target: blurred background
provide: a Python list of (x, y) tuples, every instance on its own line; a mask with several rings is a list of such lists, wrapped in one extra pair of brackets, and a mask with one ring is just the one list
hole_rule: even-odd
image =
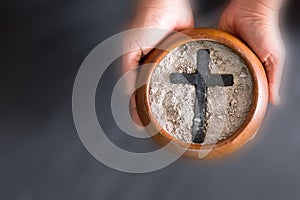
[[(76, 74), (83, 60), (94, 47), (107, 38), (124, 30), (133, 12), (134, 0), (93, 0), (89, 1), (79, 0), (41, 0), (15, 1), (1, 0), (0, 5), (0, 114), (0, 199), (9, 200), (87, 199), (91, 200), (108, 199), (114, 200), (157, 199), (228, 199), (232, 200), (237, 199), (297, 199), (300, 195), (300, 136), (299, 132), (300, 72), (298, 54), (300, 50), (299, 23), (299, 4), (295, 1), (289, 1), (283, 16), (282, 25), (288, 49), (288, 58), (282, 91), (283, 105), (279, 107), (270, 106), (263, 128), (255, 140), (231, 157), (213, 162), (195, 161), (180, 159), (164, 169), (149, 174), (128, 174), (116, 171), (105, 166), (92, 157), (81, 143), (75, 128), (72, 116), (72, 89)], [(117, 72), (120, 67), (117, 61), (106, 72), (104, 78), (100, 80), (97, 96), (97, 109), (99, 120), (111, 140), (120, 147), (134, 151), (145, 151), (159, 147), (151, 140), (141, 140), (132, 138), (122, 133), (114, 123), (109, 109), (111, 90), (118, 77)], [(200, 1), (195, 12), (197, 26), (215, 27), (224, 5), (220, 0)]]

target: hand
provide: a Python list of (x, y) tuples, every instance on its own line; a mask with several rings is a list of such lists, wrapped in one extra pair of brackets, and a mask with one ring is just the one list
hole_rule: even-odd
[(236, 3), (239, 1), (233, 1), (225, 10), (220, 20), (219, 25), (220, 29), (233, 34), (245, 41), (257, 55), (263, 64), (268, 78), (269, 90), (269, 100), (272, 104), (276, 105), (280, 104), (279, 88), (280, 86), (282, 72), (285, 60), (285, 56), (286, 52), (279, 28), (279, 6), (272, 7), (258, 2), (252, 3), (256, 1), (248, 1), (248, 5), (241, 3)]
[[(134, 69), (137, 67), (142, 56), (150, 52), (151, 49), (147, 48), (143, 48), (143, 46), (150, 46), (154, 47), (166, 36), (171, 32), (175, 30), (178, 31), (194, 27), (194, 22), (193, 15), (188, 0), (140, 0), (138, 3), (137, 10), (129, 26), (129, 29), (138, 28), (151, 28), (167, 30), (164, 34), (154, 35), (149, 36), (147, 31), (141, 31), (136, 34), (132, 35), (128, 35), (124, 40), (124, 45), (126, 49), (135, 50), (123, 56), (123, 71), (124, 73)], [(138, 123), (140, 122), (136, 111), (135, 99), (133, 95), (130, 102), (131, 106), (131, 111), (133, 120)], [(136, 79), (136, 74), (133, 74), (127, 82), (127, 90), (130, 91), (134, 88)]]

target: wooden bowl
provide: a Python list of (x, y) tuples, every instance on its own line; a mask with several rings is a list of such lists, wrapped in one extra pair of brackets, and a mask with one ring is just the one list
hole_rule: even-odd
[[(172, 151), (177, 152), (176, 149), (183, 148), (187, 148), (183, 155), (187, 157), (196, 159), (211, 158), (215, 158), (229, 154), (237, 150), (243, 146), (255, 136), (259, 129), (264, 117), (268, 103), (268, 87), (266, 75), (263, 67), (260, 61), (254, 53), (241, 41), (232, 35), (218, 30), (202, 28), (190, 29), (177, 33), (172, 34), (159, 44), (157, 48), (151, 51), (144, 59), (142, 64), (148, 64), (149, 66), (141, 68), (138, 75), (137, 82), (146, 82), (146, 84), (139, 88), (136, 92), (136, 101), (138, 114), (143, 125), (151, 133), (154, 129), (157, 134), (151, 136), (159, 144), (164, 146), (172, 142)], [(252, 105), (244, 123), (233, 135), (228, 138), (213, 145), (205, 145), (193, 143), (187, 143), (175, 138), (164, 130), (153, 116), (150, 105), (149, 94), (149, 88), (151, 76), (153, 72), (162, 59), (173, 49), (186, 43), (193, 42), (195, 41), (210, 41), (219, 43), (229, 48), (244, 60), (252, 77), (253, 83), (253, 92)]]

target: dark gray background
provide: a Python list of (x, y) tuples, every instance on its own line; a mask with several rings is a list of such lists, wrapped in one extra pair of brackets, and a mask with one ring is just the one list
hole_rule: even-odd
[[(298, 55), (300, 40), (298, 29), (298, 5), (292, 5), (283, 21), (285, 35), (288, 45), (288, 69), (285, 75), (285, 82), (283, 90), (284, 104), (277, 108), (270, 106), (263, 128), (256, 140), (239, 152), (228, 158), (213, 162), (193, 161), (181, 159), (164, 169), (149, 174), (126, 174), (108, 168), (93, 158), (81, 144), (73, 123), (71, 104), (72, 87), (77, 71), (86, 55), (100, 42), (122, 30), (132, 13), (133, 1), (123, 0), (93, 0), (89, 1), (83, 0), (74, 1), (68, 0), (11, 1), (3, 0), (0, 4), (0, 92), (0, 199), (15, 199), (20, 200), (35, 199), (39, 200), (56, 199), (96, 199), (126, 200), (145, 199), (187, 199), (191, 198), (202, 199), (299, 199), (300, 193), (300, 138), (299, 129), (300, 71), (298, 64)], [(120, 67), (116, 62), (107, 72), (100, 84), (97, 96), (97, 109), (100, 120), (112, 141), (128, 150), (144, 151), (158, 147), (150, 140), (139, 140), (128, 137), (121, 133), (112, 121), (109, 106), (110, 89), (117, 78), (114, 72)], [(197, 24), (203, 26), (215, 26), (220, 13), (220, 7), (211, 6), (212, 0), (209, 4), (203, 5), (198, 9), (196, 17)]]

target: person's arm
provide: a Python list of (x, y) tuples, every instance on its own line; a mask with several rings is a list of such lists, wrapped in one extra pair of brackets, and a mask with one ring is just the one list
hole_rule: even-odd
[(224, 12), (219, 23), (219, 28), (223, 30), (231, 33), (239, 37), (245, 41), (259, 57), (265, 68), (267, 74), (269, 86), (269, 92), (270, 102), (276, 105), (280, 104), (280, 100), (279, 91), (282, 72), (285, 60), (286, 52), (285, 46), (282, 39), (279, 24), (279, 14), (284, 0), (232, 0)]

